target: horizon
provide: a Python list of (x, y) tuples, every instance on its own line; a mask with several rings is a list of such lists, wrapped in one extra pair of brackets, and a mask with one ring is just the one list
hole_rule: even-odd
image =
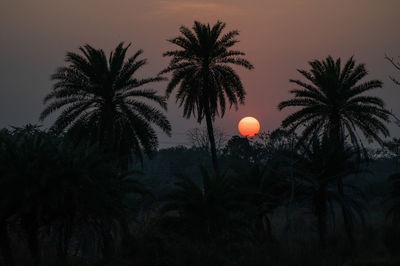
[[(240, 31), (238, 49), (243, 51), (256, 68), (250, 72), (237, 68), (247, 93), (245, 105), (241, 105), (236, 112), (233, 107), (222, 119), (216, 118), (215, 125), (230, 135), (239, 135), (237, 125), (240, 119), (246, 116), (253, 116), (260, 121), (262, 131), (271, 131), (279, 127), (283, 117), (294, 109), (279, 112), (276, 105), (289, 98), (289, 90), (294, 87), (287, 81), (291, 78), (301, 78), (296, 69), (309, 69), (307, 62), (314, 59), (323, 59), (327, 56), (339, 57), (344, 61), (353, 55), (357, 63), (365, 63), (369, 74), (366, 79), (381, 79), (384, 83), (384, 89), (375, 91), (385, 102), (387, 107), (400, 116), (400, 107), (396, 104), (400, 91), (388, 77), (398, 75), (392, 65), (384, 58), (385, 53), (395, 58), (400, 55), (400, 36), (396, 34), (400, 2), (395, 0), (376, 1), (372, 0), (340, 1), (329, 3), (314, 0), (292, 1), (263, 1), (259, 0), (243, 3), (239, 1), (185, 1), (179, 0), (123, 1), (70, 1), (54, 2), (49, 0), (29, 1), (18, 0), (2, 2), (0, 20), (3, 30), (0, 69), (2, 74), (0, 80), (0, 127), (21, 126), (28, 123), (38, 123), (39, 114), (44, 109), (43, 99), (53, 86), (49, 76), (54, 73), (57, 67), (65, 65), (64, 57), (67, 52), (78, 52), (78, 47), (87, 43), (110, 52), (119, 42), (132, 43), (128, 56), (140, 49), (144, 50), (142, 58), (147, 58), (148, 62), (139, 73), (140, 77), (154, 76), (168, 63), (168, 59), (162, 57), (162, 53), (173, 47), (165, 40), (178, 36), (180, 25), (191, 27), (194, 20), (212, 24), (219, 19), (227, 23), (225, 31), (236, 29)], [(187, 143), (186, 136), (182, 137), (189, 129), (200, 126), (195, 119), (184, 119), (173, 95), (168, 102), (168, 110), (166, 114), (172, 125), (172, 138), (159, 133), (160, 148)], [(399, 135), (400, 129), (392, 123), (389, 127), (393, 137)], [(167, 83), (163, 82), (154, 86), (163, 95)], [(42, 123), (47, 128), (54, 119), (54, 115)]]

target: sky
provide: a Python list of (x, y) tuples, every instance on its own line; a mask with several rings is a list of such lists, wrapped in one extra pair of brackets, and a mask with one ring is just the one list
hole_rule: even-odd
[[(144, 0), (0, 0), (0, 127), (19, 126), (29, 123), (39, 123), (38, 118), (43, 106), (43, 98), (53, 88), (49, 77), (60, 66), (64, 65), (64, 58), (67, 51), (77, 52), (79, 46), (86, 44), (103, 49), (108, 53), (122, 41), (133, 44), (127, 54), (132, 54), (139, 49), (144, 49), (143, 57), (148, 59), (148, 64), (137, 73), (142, 77), (156, 76), (169, 62), (161, 53), (174, 48), (167, 40), (179, 35), (179, 26), (192, 27), (194, 20), (214, 24), (218, 19), (227, 23), (226, 30), (240, 30), (238, 49), (244, 51), (247, 59), (256, 67), (252, 71), (236, 68), (247, 92), (246, 102), (238, 110), (232, 109), (221, 119), (216, 119), (215, 125), (230, 135), (238, 134), (237, 125), (239, 120), (247, 115), (259, 119), (263, 132), (278, 128), (283, 118), (295, 109), (280, 112), (277, 108), (278, 103), (290, 98), (289, 90), (295, 88), (288, 80), (302, 78), (296, 69), (308, 69), (308, 60), (323, 59), (329, 55), (347, 60), (352, 55), (358, 63), (365, 63), (369, 74), (366, 79), (381, 79), (385, 86), (374, 93), (383, 98), (388, 108), (400, 117), (400, 89), (391, 82), (389, 75), (400, 77), (399, 73), (384, 58), (385, 53), (393, 57), (400, 56), (400, 33), (398, 29), (400, 0), (337, 0), (333, 1), (305, 0)], [(183, 118), (181, 111), (172, 96), (168, 102), (167, 116), (172, 125), (172, 137), (160, 134), (161, 147), (188, 143), (185, 131), (198, 126), (196, 120)], [(151, 87), (164, 94), (167, 81)], [(400, 133), (398, 126), (390, 125), (392, 136), (398, 137)], [(55, 116), (43, 121), (44, 128), (50, 126)]]

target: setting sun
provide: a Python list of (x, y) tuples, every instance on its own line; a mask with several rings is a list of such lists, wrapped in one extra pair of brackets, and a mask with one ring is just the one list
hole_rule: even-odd
[(260, 129), (260, 124), (256, 118), (248, 116), (241, 119), (238, 125), (239, 132), (244, 136), (249, 137), (251, 137), (258, 133)]

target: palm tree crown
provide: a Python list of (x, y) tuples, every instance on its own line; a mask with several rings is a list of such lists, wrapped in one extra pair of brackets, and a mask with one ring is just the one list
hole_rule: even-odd
[[(173, 76), (167, 88), (167, 95), (169, 97), (174, 88), (179, 87), (176, 98), (180, 105), (184, 105), (184, 116), (188, 118), (192, 115), (197, 115), (199, 121), (201, 121), (206, 111), (204, 105), (209, 103), (210, 113), (213, 117), (217, 114), (224, 115), (226, 108), (226, 97), (230, 105), (234, 105), (237, 109), (239, 103), (244, 103), (245, 93), (242, 83), (236, 72), (232, 69), (230, 65), (239, 65), (249, 69), (253, 69), (252, 63), (241, 57), (246, 53), (234, 50), (228, 50), (239, 41), (234, 38), (240, 33), (237, 30), (231, 31), (221, 37), (221, 32), (225, 28), (226, 24), (219, 21), (212, 28), (208, 25), (195, 21), (193, 31), (183, 26), (179, 29), (182, 35), (168, 41), (182, 48), (181, 50), (168, 51), (162, 55), (172, 57), (169, 66), (160, 73), (172, 72)], [(220, 109), (218, 112), (218, 103)]]
[(58, 68), (55, 74), (51, 77), (55, 82), (52, 92), (45, 97), (44, 101), (47, 106), (40, 115), (41, 121), (57, 110), (63, 109), (51, 128), (57, 132), (61, 132), (67, 129), (71, 132), (79, 132), (79, 138), (85, 138), (104, 147), (108, 151), (128, 155), (133, 152), (141, 159), (141, 147), (148, 154), (156, 148), (158, 144), (157, 134), (150, 124), (154, 124), (166, 133), (170, 134), (171, 126), (164, 114), (158, 109), (147, 104), (139, 99), (150, 100), (166, 110), (167, 106), (165, 97), (157, 95), (156, 91), (151, 89), (140, 89), (144, 85), (165, 80), (161, 77), (140, 79), (134, 78), (135, 72), (147, 63), (145, 59), (137, 60), (142, 53), (139, 49), (134, 55), (126, 59), (126, 52), (130, 45), (124, 46), (121, 42), (107, 59), (103, 50), (94, 48), (89, 45), (78, 48), (83, 55), (69, 52), (66, 57), (67, 66)]
[(350, 137), (350, 141), (357, 147), (363, 146), (356, 130), (360, 130), (364, 136), (381, 144), (383, 143), (379, 135), (388, 136), (389, 132), (385, 125), (389, 120), (390, 112), (385, 109), (383, 100), (378, 97), (362, 95), (365, 92), (382, 87), (382, 82), (378, 80), (372, 80), (361, 83), (360, 82), (367, 74), (364, 64), (356, 65), (354, 60), (351, 56), (342, 69), (340, 58), (335, 61), (331, 56), (322, 61), (316, 60), (309, 62), (311, 67), (311, 71), (298, 70), (307, 80), (308, 82), (290, 79), (291, 82), (301, 87), (300, 89), (294, 89), (290, 91), (294, 95), (294, 99), (284, 101), (279, 104), (279, 109), (281, 110), (287, 107), (303, 107), (298, 111), (293, 113), (286, 118), (282, 123), (283, 127), (289, 127), (294, 130), (301, 126), (304, 126), (303, 139), (308, 139), (312, 136), (324, 131), (329, 133), (331, 140), (338, 139), (342, 142), (346, 136)]
[(245, 91), (242, 83), (238, 75), (231, 66), (236, 65), (244, 67), (248, 69), (253, 69), (253, 65), (247, 60), (242, 57), (246, 54), (244, 52), (229, 49), (239, 41), (235, 37), (239, 35), (238, 31), (234, 30), (222, 35), (220, 34), (227, 24), (219, 21), (213, 26), (203, 24), (195, 20), (193, 28), (193, 31), (184, 26), (179, 29), (182, 35), (168, 41), (180, 47), (180, 50), (167, 51), (162, 55), (172, 57), (168, 67), (161, 72), (161, 74), (172, 72), (172, 78), (169, 83), (166, 92), (168, 98), (176, 87), (177, 89), (176, 100), (183, 108), (183, 116), (189, 119), (192, 115), (197, 117), (199, 123), (205, 116), (209, 135), (211, 150), (213, 156), (214, 168), (216, 165), (215, 144), (212, 129), (212, 121), (216, 115), (223, 116), (225, 112), (227, 103), (231, 106), (234, 105), (237, 109), (239, 104), (243, 104), (245, 99)]

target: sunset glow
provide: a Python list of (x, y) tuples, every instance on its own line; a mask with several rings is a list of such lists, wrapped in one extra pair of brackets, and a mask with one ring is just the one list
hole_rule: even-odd
[(251, 137), (258, 133), (260, 129), (260, 125), (258, 121), (258, 120), (253, 117), (248, 116), (241, 119), (238, 125), (238, 129), (240, 133), (244, 136), (249, 137)]

